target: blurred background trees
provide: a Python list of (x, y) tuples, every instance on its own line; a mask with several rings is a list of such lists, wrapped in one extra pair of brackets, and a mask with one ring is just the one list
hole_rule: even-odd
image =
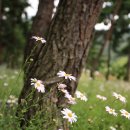
[(0, 45), (0, 64), (5, 63), (7, 63), (7, 66), (13, 68), (18, 66), (22, 59), (23, 51), (24, 45), (25, 47), (26, 38), (28, 34), (29, 28), (29, 21), (27, 13), (25, 10), (25, 8), (29, 6), (28, 2), (27, 4), (27, 0), (12, 0), (14, 1), (6, 0), (2, 0), (1, 3), (1, 15), (0, 26), (1, 24), (0, 33), (0, 38), (1, 36)]
[[(130, 40), (130, 2), (129, 0), (123, 1), (119, 0), (117, 1), (113, 0), (109, 0), (109, 1), (104, 2), (103, 8), (99, 21), (95, 27), (95, 36), (93, 41), (93, 45), (90, 51), (89, 56), (89, 60), (86, 62), (90, 65), (87, 67), (93, 71), (93, 69), (102, 71), (105, 75), (109, 70), (110, 72), (109, 73), (118, 77), (119, 78), (123, 78), (128, 79), (128, 73), (129, 67), (130, 67), (128, 63), (129, 63), (130, 43), (129, 38)], [(121, 6), (119, 8), (119, 10), (117, 6)], [(104, 45), (105, 42), (105, 47)], [(107, 65), (110, 64), (109, 66)]]

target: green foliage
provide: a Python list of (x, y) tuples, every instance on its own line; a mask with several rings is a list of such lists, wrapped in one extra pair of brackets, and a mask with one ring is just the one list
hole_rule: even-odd
[[(114, 21), (114, 26), (111, 39), (110, 38), (111, 50), (111, 63), (112, 65), (115, 61), (117, 57), (117, 59), (121, 56), (128, 56), (130, 48), (130, 34), (129, 36), (130, 31), (129, 27), (130, 19), (128, 13), (129, 15), (130, 9), (130, 1), (128, 0), (124, 1), (122, 0), (122, 4), (120, 9), (117, 15), (120, 17), (118, 19)], [(87, 67), (91, 69), (92, 68), (93, 68), (95, 61), (98, 58), (99, 58), (99, 64), (97, 69), (100, 70), (102, 70), (102, 65), (107, 67), (107, 64), (106, 62), (108, 57), (108, 51), (109, 45), (107, 45), (104, 51), (102, 56), (100, 57), (97, 57), (99, 53), (99, 51), (104, 42), (105, 38), (106, 40), (106, 35), (107, 31), (101, 30), (95, 30), (95, 35), (92, 46), (89, 53), (89, 57), (87, 60)], [(98, 22), (101, 23), (101, 22), (105, 24), (103, 25), (108, 25), (110, 22), (113, 16), (112, 17), (115, 7), (116, 9), (115, 5), (116, 1), (114, 0), (109, 0), (104, 2), (109, 2), (112, 4), (109, 6), (107, 6), (102, 10), (101, 15)], [(119, 77), (124, 77), (126, 76), (125, 69), (126, 66), (122, 66), (123, 68), (120, 67), (119, 72), (117, 72), (117, 69), (114, 68), (114, 75), (116, 71), (118, 74), (116, 75)], [(111, 71), (112, 73), (110, 74), (113, 74), (113, 70)], [(105, 63), (106, 65), (104, 65)]]
[(114, 75), (118, 77), (119, 78), (123, 79), (126, 77), (124, 77), (126, 73), (126, 67), (127, 61), (127, 57), (121, 57), (117, 59), (116, 59), (114, 63), (113, 61), (113, 64), (111, 66), (111, 71), (112, 75)]

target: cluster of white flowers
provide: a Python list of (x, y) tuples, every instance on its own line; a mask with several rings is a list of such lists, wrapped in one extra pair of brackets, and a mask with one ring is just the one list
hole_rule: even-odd
[[(125, 110), (126, 109), (121, 109), (120, 112), (121, 112), (121, 116), (123, 116), (130, 120), (130, 113)], [(108, 106), (104, 107), (106, 108), (106, 110), (108, 113), (113, 115), (116, 116), (119, 114), (115, 112), (115, 109), (113, 109)]]
[[(112, 95), (116, 98), (116, 99), (122, 101), (120, 102), (126, 103), (126, 98), (122, 96), (122, 95), (115, 92), (114, 91)], [(120, 112), (121, 112), (121, 116), (123, 116), (130, 120), (130, 113), (125, 110), (126, 109), (121, 109)], [(113, 109), (108, 106), (104, 107), (106, 108), (106, 110), (108, 113), (113, 115), (116, 116), (119, 114), (115, 112), (115, 109)]]
[[(76, 104), (76, 101), (74, 97), (71, 96), (73, 95), (70, 95), (68, 91), (66, 89), (67, 85), (61, 83), (59, 84), (58, 85), (58, 89), (64, 93), (65, 94), (65, 98), (69, 99), (68, 100), (68, 103), (71, 104)], [(66, 79), (72, 80), (76, 81), (76, 78), (70, 74), (65, 73), (64, 71), (60, 71), (57, 73), (58, 77), (64, 77)]]
[(44, 93), (45, 91), (45, 87), (42, 82), (41, 80), (37, 80), (36, 78), (32, 79), (34, 78), (31, 78), (31, 85), (35, 87), (38, 91), (39, 92)]
[[(69, 104), (76, 104), (76, 99), (70, 95), (68, 91), (66, 89), (67, 85), (60, 83), (58, 85), (58, 90), (64, 93), (65, 94), (65, 98), (67, 98)], [(72, 125), (72, 123), (77, 121), (77, 116), (72, 111), (67, 108), (63, 109), (61, 112), (64, 116), (62, 117), (68, 120), (68, 123), (69, 121)], [(45, 91), (45, 86), (44, 86), (42, 81), (40, 80), (35, 79), (37, 78), (31, 78), (31, 85), (35, 87), (34, 88), (38, 90), (38, 92), (40, 92), (44, 93)], [(63, 71), (60, 71), (56, 74), (60, 77), (64, 77), (66, 79), (72, 80), (76, 81), (76, 78), (70, 74), (68, 74)], [(42, 39), (41, 39), (38, 37), (34, 37), (33, 38), (37, 40), (35, 41), (41, 40), (41, 42), (43, 42)]]
[(97, 98), (101, 100), (106, 101), (108, 99), (105, 97), (100, 95), (96, 95), (96, 99)]
[[(31, 85), (35, 87), (34, 88), (38, 90), (38, 92), (45, 93), (45, 87), (42, 81), (35, 78), (31, 78)], [(32, 39), (36, 39), (34, 40), (39, 41), (42, 43), (46, 43), (46, 40), (44, 38), (37, 36), (32, 36)]]
[(76, 100), (73, 96), (72, 98), (72, 94), (71, 96), (68, 91), (64, 88), (68, 87), (64, 84), (60, 84), (59, 82), (58, 86), (58, 90), (59, 90), (65, 94), (65, 98), (69, 99), (68, 100), (68, 103), (71, 104), (76, 104)]
[[(67, 90), (66, 91), (67, 85), (60, 83), (58, 85), (58, 90), (59, 90), (64, 93), (65, 97), (68, 101), (69, 104), (76, 104), (76, 100), (73, 96), (72, 98), (72, 94), (71, 96)], [(72, 125), (72, 123), (77, 121), (77, 115), (76, 117), (75, 113), (73, 113), (70, 109), (66, 108), (64, 108), (61, 112), (64, 116), (62, 117), (68, 120), (68, 123), (69, 121)], [(76, 81), (76, 78), (70, 74), (68, 74), (63, 71), (59, 71), (57, 74), (57, 76), (62, 78), (69, 79), (71, 82), (71, 80)]]
[(117, 92), (113, 92), (113, 96), (118, 100), (119, 100), (124, 103), (126, 103), (126, 98), (121, 95), (116, 93)]
[[(72, 104), (76, 104), (76, 99), (73, 97), (72, 96), (67, 90), (67, 85), (63, 84), (64, 83), (59, 83), (58, 86), (58, 90), (62, 92), (63, 94), (64, 92), (64, 96), (67, 100), (67, 103)], [(72, 125), (72, 123), (77, 121), (77, 117), (75, 113), (73, 113), (70, 109), (66, 108), (62, 108), (64, 109), (60, 112), (63, 114), (63, 118), (68, 120), (68, 123), (69, 121)], [(37, 78), (31, 78), (31, 85), (35, 87), (34, 88), (38, 90), (38, 92), (40, 92), (44, 93), (45, 91), (45, 86), (44, 86), (42, 81), (40, 80), (35, 79)], [(76, 78), (70, 74), (68, 74), (63, 71), (60, 71), (57, 73), (58, 77), (59, 77), (71, 80), (76, 81)], [(86, 102), (88, 100), (85, 94), (81, 93), (80, 91), (76, 91), (75, 93), (76, 97), (77, 98), (82, 100)], [(126, 98), (121, 95), (116, 93), (117, 92), (113, 92), (113, 96), (117, 99), (124, 103), (126, 103)], [(114, 116), (116, 116), (119, 114), (114, 110), (116, 109), (111, 108), (108, 106), (105, 107), (105, 108), (108, 113)], [(120, 112), (121, 112), (121, 116), (123, 116), (129, 119), (130, 121), (130, 113), (125, 110), (126, 109), (121, 109)], [(104, 96), (102, 96), (98, 94), (97, 96), (96, 94), (96, 98), (100, 99), (101, 100), (105, 101), (108, 99)], [(8, 99), (8, 103), (11, 103), (15, 101), (9, 100)], [(111, 126), (110, 129), (113, 129)]]
[(115, 109), (113, 109), (108, 106), (104, 107), (106, 108), (106, 110), (108, 113), (113, 115), (115, 116), (119, 115), (115, 112)]
[[(68, 123), (69, 121), (72, 125), (72, 123), (77, 121), (77, 116), (74, 114), (76, 113), (74, 113), (70, 110), (67, 108), (65, 108), (61, 111), (64, 116), (62, 117), (68, 120)], [(68, 103), (71, 104), (76, 104), (76, 99), (70, 95), (68, 91), (66, 90), (67, 86), (66, 85), (61, 83), (62, 84), (58, 84), (58, 90), (59, 90), (65, 94), (65, 98), (69, 99), (68, 100)], [(61, 78), (69, 79), (71, 82), (71, 80), (76, 81), (76, 78), (70, 74), (68, 74), (63, 71), (60, 71), (57, 73), (58, 77), (63, 77)], [(84, 101), (87, 101), (88, 100), (86, 96), (84, 96), (86, 95), (80, 92), (81, 91), (77, 91), (75, 92), (76, 98), (80, 99)]]
[[(64, 108), (61, 112), (64, 116), (62, 117), (68, 120), (68, 123), (69, 121), (72, 125), (72, 123), (77, 121), (77, 116), (72, 111), (67, 108)], [(76, 104), (76, 101), (74, 97), (72, 97), (66, 89), (67, 85), (60, 83), (58, 85), (58, 90), (59, 90), (65, 94), (65, 98), (69, 99), (68, 100), (68, 103), (71, 104)], [(38, 90), (38, 92), (40, 92), (44, 93), (45, 91), (45, 86), (44, 86), (42, 81), (40, 80), (35, 79), (37, 78), (31, 78), (31, 85), (35, 87), (34, 88)], [(60, 77), (64, 77), (65, 79), (74, 80), (75, 82), (76, 78), (73, 76), (70, 75), (72, 74), (67, 74), (63, 71), (60, 71), (56, 74)], [(35, 38), (34, 36), (33, 38)]]

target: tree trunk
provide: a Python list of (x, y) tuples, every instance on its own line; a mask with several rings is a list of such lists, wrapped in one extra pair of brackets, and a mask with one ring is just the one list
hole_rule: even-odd
[(39, 0), (38, 10), (33, 22), (32, 28), (30, 33), (28, 39), (25, 49), (24, 62), (29, 54), (30, 56), (30, 53), (35, 44), (34, 45), (34, 41), (30, 38), (33, 36), (46, 37), (47, 31), (49, 27), (51, 21), (54, 5), (54, 0)]
[(128, 57), (127, 69), (126, 80), (129, 81), (130, 81), (130, 54), (129, 52)]
[(114, 28), (115, 23), (114, 16), (118, 14), (119, 12), (120, 6), (121, 8), (122, 0), (116, 0), (113, 13), (112, 16), (113, 16), (111, 20), (111, 27), (110, 28), (106, 33), (104, 37), (104, 40), (102, 45), (100, 49), (98, 54), (97, 55), (97, 56), (94, 60), (93, 69), (92, 67), (91, 75), (93, 78), (93, 73), (97, 68), (99, 65), (100, 60), (102, 56), (104, 49), (105, 51), (106, 46), (109, 46), (112, 36), (112, 35)]
[(107, 66), (106, 79), (107, 81), (109, 78), (110, 72), (110, 68), (111, 56), (111, 43), (109, 43), (108, 46), (108, 50), (106, 51), (108, 51), (107, 55), (108, 53), (107, 57), (108, 55), (107, 60)]
[[(19, 98), (19, 104), (18, 113), (22, 114), (24, 119), (21, 122), (21, 126), (23, 129), (27, 125), (26, 122), (35, 115), (37, 114), (37, 111), (45, 111), (41, 115), (43, 119), (43, 123), (42, 129), (49, 130), (57, 130), (61, 128), (65, 130), (69, 130), (66, 124), (63, 120), (61, 114), (61, 110), (68, 105), (65, 104), (63, 95), (58, 96), (57, 83), (62, 80), (56, 76), (58, 71), (61, 70), (65, 71), (66, 73), (70, 73), (77, 78), (77, 82), (69, 81), (64, 81), (70, 94), (74, 95), (74, 93), (77, 87), (79, 78), (81, 73), (86, 56), (89, 50), (91, 37), (92, 37), (93, 29), (102, 8), (103, 0), (61, 0), (58, 7), (57, 13), (52, 21), (50, 26), (46, 45), (35, 51), (36, 55), (32, 58), (34, 59), (30, 66), (26, 68), (26, 76), (23, 89)], [(25, 113), (21, 113), (24, 108), (23, 102), (22, 104), (21, 99), (26, 99), (33, 87), (30, 85), (30, 78), (36, 78), (42, 80), (46, 87), (46, 94), (41, 94), (35, 91), (33, 94), (32, 100), (27, 100), (26, 102), (28, 106), (32, 104), (32, 102), (38, 100), (38, 106), (33, 107), (28, 109)]]
[(2, 13), (2, 0), (0, 0), (0, 23), (1, 25)]

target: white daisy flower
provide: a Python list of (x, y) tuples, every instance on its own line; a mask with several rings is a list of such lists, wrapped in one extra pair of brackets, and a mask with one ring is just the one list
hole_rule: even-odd
[(81, 92), (77, 90), (75, 93), (76, 97), (79, 98), (80, 98)]
[(130, 113), (123, 109), (120, 110), (122, 116), (123, 116), (129, 119), (130, 121)]
[(35, 87), (38, 91), (39, 92), (44, 93), (45, 91), (45, 86), (43, 85), (41, 80), (37, 80), (36, 78), (32, 79), (34, 78), (31, 78), (31, 85)]
[(107, 100), (107, 98), (103, 96), (99, 95), (96, 95), (97, 98), (102, 100), (105, 101)]
[(68, 74), (63, 71), (60, 71), (57, 73), (58, 77), (64, 77), (66, 79), (72, 80), (76, 81), (76, 78), (70, 74)]
[(32, 36), (32, 39), (36, 39), (34, 40), (39, 41), (42, 43), (46, 43), (46, 40), (44, 38), (36, 36)]
[(71, 104), (76, 104), (76, 102), (75, 98), (74, 98), (68, 93), (66, 93), (65, 95), (65, 99), (66, 97), (68, 99), (68, 103)]
[(81, 91), (76, 91), (75, 93), (76, 97), (80, 99), (81, 100), (85, 101), (86, 102), (88, 100), (86, 96), (84, 96), (86, 95), (80, 92)]
[(105, 107), (107, 112), (110, 114), (111, 114), (115, 116), (117, 116), (117, 112), (116, 114), (115, 109), (113, 109), (108, 106)]
[(118, 100), (119, 100), (124, 103), (126, 103), (126, 98), (121, 95), (116, 93), (117, 92), (113, 92), (113, 96)]
[(68, 120), (68, 123), (69, 121), (72, 125), (72, 123), (77, 121), (77, 116), (74, 114), (76, 113), (74, 113), (70, 110), (68, 108), (64, 108), (61, 112), (64, 116), (62, 117)]

